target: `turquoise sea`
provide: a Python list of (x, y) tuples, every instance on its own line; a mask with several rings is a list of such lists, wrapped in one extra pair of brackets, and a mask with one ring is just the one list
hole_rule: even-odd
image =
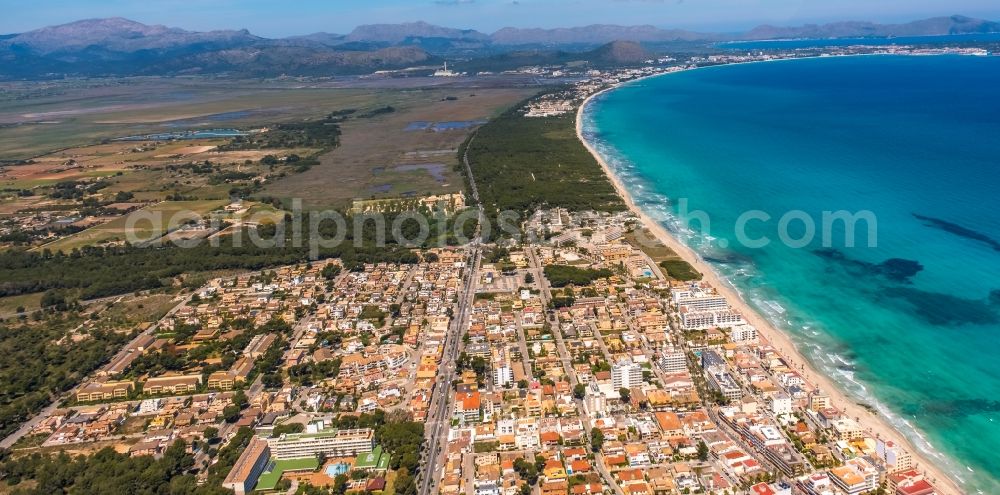
[[(696, 249), (756, 307), (792, 336), (808, 358), (862, 402), (873, 405), (922, 449), (937, 458), (970, 493), (1000, 494), (1000, 274), (1000, 57), (926, 56), (867, 56), (811, 59), (713, 67), (640, 80), (597, 97), (584, 112), (584, 133), (622, 179), (640, 206)], [(823, 211), (869, 212), (876, 226), (873, 236), (863, 220), (856, 225), (855, 247), (849, 247), (843, 222), (833, 222), (828, 236), (823, 235)], [(815, 236), (806, 246), (790, 246), (780, 241), (781, 217), (796, 210), (785, 230), (795, 240), (807, 234), (805, 216), (815, 225)], [(748, 247), (738, 242), (736, 224), (742, 213), (760, 210), (744, 229), (750, 239), (772, 239), (765, 247)], [(711, 221), (707, 232), (691, 219), (702, 216), (703, 211)]]

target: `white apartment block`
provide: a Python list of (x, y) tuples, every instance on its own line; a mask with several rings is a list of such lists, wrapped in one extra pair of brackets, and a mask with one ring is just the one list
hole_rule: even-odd
[(907, 470), (913, 468), (913, 458), (911, 454), (900, 446), (891, 441), (886, 441), (883, 439), (877, 439), (876, 450), (878, 455), (885, 463), (887, 469), (890, 473)]
[(690, 308), (694, 311), (719, 311), (728, 309), (729, 305), (725, 298), (720, 295), (704, 291), (698, 288), (685, 288), (671, 290), (672, 301), (676, 307), (686, 306)]
[(793, 412), (792, 398), (784, 394), (779, 394), (771, 398), (771, 413), (776, 416), (791, 415)]
[(710, 386), (718, 391), (727, 399), (731, 401), (739, 400), (743, 396), (743, 392), (736, 382), (732, 375), (725, 371), (720, 372), (708, 372), (707, 376)]
[(374, 434), (373, 429), (365, 429), (321, 430), (297, 434), (286, 434), (279, 437), (266, 439), (273, 455), (278, 459), (287, 459), (313, 457), (321, 453), (328, 456), (349, 455), (372, 451), (374, 446)]
[(493, 381), (494, 385), (501, 388), (506, 386), (513, 382), (513, 371), (509, 364), (495, 368), (493, 371)]
[(757, 342), (757, 330), (754, 326), (747, 324), (739, 325), (732, 328), (731, 335), (731, 340), (736, 343), (749, 342)]
[(719, 327), (733, 327), (739, 325), (745, 324), (743, 317), (738, 313), (730, 310), (714, 311), (695, 311), (686, 306), (682, 306), (680, 315), (682, 327), (689, 330), (698, 330)]
[(670, 350), (662, 354), (659, 363), (661, 369), (667, 373), (673, 373), (685, 371), (687, 370), (687, 358), (684, 352), (676, 350)]
[(603, 414), (607, 408), (607, 399), (603, 392), (602, 393), (596, 382), (589, 382), (588, 389), (584, 401), (584, 406), (588, 413), (593, 414)]
[(642, 367), (634, 362), (622, 360), (612, 366), (612, 385), (614, 390), (639, 386), (642, 382)]

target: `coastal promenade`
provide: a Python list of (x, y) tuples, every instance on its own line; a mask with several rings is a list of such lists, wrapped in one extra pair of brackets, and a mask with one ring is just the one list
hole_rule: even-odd
[(805, 379), (816, 386), (830, 396), (832, 405), (851, 418), (855, 418), (870, 435), (883, 439), (890, 439), (903, 446), (913, 455), (917, 469), (925, 473), (934, 484), (941, 495), (960, 495), (965, 493), (948, 474), (938, 466), (926, 452), (917, 449), (914, 444), (886, 421), (848, 397), (838, 385), (828, 377), (815, 371), (787, 335), (764, 318), (742, 298), (733, 286), (719, 276), (709, 264), (702, 259), (698, 253), (673, 236), (658, 222), (653, 219), (639, 208), (630, 194), (608, 164), (592, 145), (583, 136), (583, 114), (588, 104), (597, 96), (607, 91), (614, 90), (614, 86), (587, 96), (576, 112), (576, 136), (601, 166), (619, 194), (634, 213), (639, 217), (643, 224), (655, 237), (703, 275), (703, 280), (717, 289), (727, 300), (732, 307), (743, 315), (747, 322), (756, 327), (761, 337), (772, 344), (791, 366), (799, 370)]

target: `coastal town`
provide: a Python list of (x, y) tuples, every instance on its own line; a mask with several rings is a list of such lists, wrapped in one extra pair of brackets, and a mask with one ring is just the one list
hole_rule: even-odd
[[(133, 456), (162, 456), (181, 440), (204, 478), (231, 445), (241, 448), (223, 484), (237, 493), (294, 493), (300, 486), (339, 487), (347, 491), (399, 493), (402, 483), (416, 483), (417, 493), (449, 495), (664, 495), (685, 493), (850, 495), (875, 492), (908, 495), (936, 494), (935, 481), (903, 446), (875, 435), (843, 410), (694, 269), (672, 257), (632, 213), (574, 213), (559, 209), (539, 211), (524, 226), (535, 242), (423, 250), (413, 263), (377, 263), (345, 267), (336, 258), (213, 280), (183, 296), (164, 318), (140, 330), (125, 348), (26, 433), (40, 448), (59, 447), (81, 452), (109, 445)], [(406, 446), (393, 424), (417, 424), (417, 446)]]
[[(927, 424), (995, 410), (989, 399), (959, 397), (924, 409), (867, 390), (871, 363), (823, 345), (859, 346), (834, 334), (796, 332), (807, 312), (777, 285), (764, 297), (717, 270), (722, 264), (677, 234), (673, 199), (626, 174), (628, 155), (608, 156), (598, 124), (586, 112), (608, 92), (650, 77), (730, 65), (837, 57), (900, 56), (960, 55), (963, 62), (995, 57), (1000, 41), (936, 43), (926, 41), (757, 47), (744, 40), (646, 42), (571, 43), (551, 53), (492, 44), (463, 31), (459, 38), (410, 36), (392, 42), (319, 33), (253, 49), (307, 49), (319, 59), (363, 64), (335, 77), (318, 68), (294, 75), (254, 69), (239, 89), (229, 89), (230, 72), (193, 72), (92, 81), (83, 76), (20, 92), (20, 83), (0, 84), (0, 119), (8, 102), (25, 122), (0, 123), (0, 130), (53, 129), (0, 168), (0, 382), (0, 494), (159, 493), (186, 495), (962, 495), (986, 485), (982, 459), (965, 460)], [(892, 258), (878, 264), (823, 250), (848, 276), (871, 274), (877, 301), (889, 292), (909, 311), (948, 302), (960, 306), (953, 315), (929, 315), (944, 326), (968, 324), (958, 313), (969, 309), (976, 325), (1000, 322), (1000, 290), (976, 300), (909, 287), (924, 260)], [(987, 234), (943, 219), (908, 212), (906, 220), (995, 252), (1000, 244)], [(89, 123), (59, 105), (76, 97), (102, 102)], [(895, 335), (864, 321), (858, 335), (896, 345)], [(146, 104), (145, 84), (181, 102)], [(829, 371), (821, 354), (841, 359), (845, 379)], [(460, 36), (422, 22), (406, 28)], [(421, 43), (442, 49), (409, 60)], [(741, 184), (718, 195), (750, 192)]]
[(821, 50), (810, 48), (790, 50), (764, 51), (696, 56), (681, 60), (671, 58), (651, 59), (646, 61), (644, 66), (609, 70), (589, 70), (578, 73), (568, 73), (562, 68), (529, 67), (511, 73), (528, 73), (548, 77), (561, 77), (572, 75), (578, 78), (570, 89), (533, 99), (523, 110), (526, 117), (550, 117), (574, 112), (579, 108), (579, 104), (594, 94), (633, 80), (659, 75), (712, 66), (809, 58), (819, 58), (867, 55), (908, 55), (921, 56), (928, 55), (991, 56), (991, 52), (983, 48), (974, 47), (964, 48), (955, 47), (931, 48), (902, 45), (881, 47), (863, 45), (833, 46)]

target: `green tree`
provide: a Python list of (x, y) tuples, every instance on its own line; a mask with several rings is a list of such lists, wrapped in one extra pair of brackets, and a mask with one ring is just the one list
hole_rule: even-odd
[(339, 265), (330, 263), (326, 265), (321, 272), (321, 275), (328, 280), (334, 279), (341, 273), (342, 267)]
[(332, 489), (332, 493), (336, 495), (343, 495), (347, 492), (348, 477), (344, 474), (340, 474), (335, 477), (334, 482)]
[(514, 460), (514, 468), (520, 477), (526, 481), (529, 485), (533, 486), (537, 484), (538, 480), (538, 470), (535, 464), (527, 462), (523, 457)]
[(397, 471), (397, 476), (393, 485), (395, 493), (402, 495), (416, 495), (417, 491), (416, 481), (408, 469), (403, 468)]
[(244, 391), (242, 390), (238, 390), (233, 394), (232, 399), (233, 403), (241, 410), (249, 406), (249, 401)]
[(707, 461), (709, 453), (709, 449), (703, 440), (699, 440), (697, 447), (697, 456), (699, 460), (703, 462)]
[(276, 373), (267, 373), (262, 376), (262, 383), (266, 388), (273, 389), (279, 388), (283, 386), (283, 380), (280, 374)]
[(603, 432), (599, 428), (595, 427), (591, 429), (591, 447), (594, 452), (599, 452), (601, 449), (605, 440)]
[(219, 430), (215, 427), (210, 426), (205, 429), (203, 433), (203, 437), (206, 441), (210, 443), (218, 439)]
[(222, 413), (225, 421), (230, 424), (235, 423), (239, 420), (240, 416), (240, 408), (234, 404), (231, 404), (224, 407)]

